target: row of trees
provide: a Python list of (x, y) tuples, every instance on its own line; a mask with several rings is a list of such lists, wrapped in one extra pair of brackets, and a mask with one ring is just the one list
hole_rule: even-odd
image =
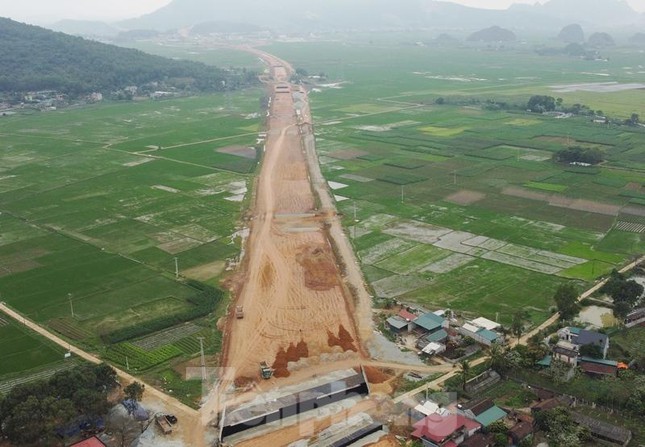
[(563, 407), (560, 407), (549, 410), (539, 411), (535, 416), (535, 421), (536, 427), (545, 433), (550, 445), (566, 447), (580, 446), (591, 440), (591, 434), (587, 428), (576, 423), (572, 418), (569, 410)]
[[(618, 318), (624, 318), (641, 300), (644, 290), (643, 286), (628, 278), (614, 269), (605, 285), (598, 291), (612, 297), (614, 304), (614, 315)], [(556, 291), (554, 295), (554, 300), (556, 304), (562, 320), (570, 320), (577, 315), (580, 307), (578, 301), (578, 291), (574, 285), (570, 284), (562, 284)]]
[(583, 163), (593, 165), (600, 164), (603, 160), (603, 155), (602, 151), (596, 148), (586, 148), (578, 146), (573, 146), (557, 151), (553, 156), (554, 161), (565, 163), (574, 163), (572, 162)]
[(626, 275), (620, 273), (614, 269), (611, 274), (609, 279), (605, 285), (599, 291), (612, 297), (614, 304), (614, 315), (619, 318), (624, 318), (639, 302), (643, 294), (644, 290), (643, 286), (634, 281), (627, 278)]
[(103, 415), (107, 413), (109, 406), (107, 399), (107, 393), (118, 384), (115, 370), (107, 364), (98, 365), (82, 365), (70, 370), (59, 372), (47, 380), (31, 382), (15, 386), (3, 399), (0, 395), (0, 433), (16, 445), (26, 446), (35, 445), (58, 445), (60, 440), (55, 431), (64, 429), (75, 423), (84, 422), (91, 426)]

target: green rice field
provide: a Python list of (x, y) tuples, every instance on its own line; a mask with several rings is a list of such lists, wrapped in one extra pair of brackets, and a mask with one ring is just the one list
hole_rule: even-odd
[[(561, 96), (564, 105), (580, 102), (618, 119), (644, 112), (645, 92), (638, 90), (618, 93), (556, 92), (553, 85), (600, 82), (593, 73), (604, 72), (602, 82), (638, 82), (638, 77), (625, 71), (628, 50), (617, 49), (602, 68), (591, 67), (596, 62), (538, 55), (531, 49), (513, 48), (491, 51), (479, 48), (406, 45), (404, 34), (398, 44), (372, 34), (352, 38), (352, 45), (323, 42), (272, 45), (270, 51), (313, 73), (326, 72), (329, 78), (310, 93), (321, 165), (328, 180), (347, 185), (334, 193), (349, 200), (337, 202), (375, 295), (434, 308), (448, 307), (469, 316), (482, 315), (508, 323), (517, 309), (527, 309), (536, 324), (551, 313), (553, 292), (561, 283), (573, 281), (580, 289), (644, 252), (645, 212), (641, 196), (645, 191), (645, 129), (625, 126), (599, 125), (584, 117), (559, 118), (526, 112), (524, 105), (532, 94)], [(607, 160), (599, 167), (568, 166), (552, 162), (554, 152), (572, 145), (601, 149)], [(501, 102), (511, 105), (503, 108), (489, 106)]]
[[(3, 301), (28, 317), (80, 345), (100, 353), (121, 367), (127, 352), (132, 368), (141, 371), (174, 359), (190, 358), (200, 351), (195, 337), (208, 330), (211, 320), (198, 319), (199, 332), (149, 350), (124, 342), (106, 349), (106, 342), (114, 333), (138, 327), (160, 328), (203, 314), (194, 298), (202, 292), (189, 279), (216, 286), (227, 264), (236, 262), (240, 244), (240, 214), (247, 205), (249, 189), (261, 150), (260, 88), (240, 92), (179, 99), (91, 105), (44, 113), (28, 112), (0, 119), (0, 289)], [(1, 363), (12, 370), (48, 365), (50, 352), (44, 348), (40, 354)], [(207, 334), (211, 352), (219, 349), (221, 334)], [(221, 315), (228, 303), (224, 299), (214, 302), (215, 314)], [(174, 276), (177, 264), (180, 276)]]

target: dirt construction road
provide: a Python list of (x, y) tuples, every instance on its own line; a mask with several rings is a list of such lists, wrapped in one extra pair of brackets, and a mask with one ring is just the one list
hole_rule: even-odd
[(257, 185), (250, 235), (247, 242), (245, 263), (232, 284), (236, 304), (244, 307), (244, 319), (229, 318), (225, 339), (224, 364), (232, 370), (238, 381), (258, 380), (260, 362), (265, 361), (274, 368), (276, 377), (288, 377), (294, 369), (305, 369), (311, 364), (359, 357), (362, 349), (353, 317), (353, 300), (341, 276), (328, 234), (328, 214), (319, 208), (311, 183), (303, 137), (311, 129), (307, 123), (309, 113), (304, 90), (287, 82), (293, 70), (285, 62), (265, 53), (258, 52), (270, 69), (267, 85), (272, 91), (265, 153)]

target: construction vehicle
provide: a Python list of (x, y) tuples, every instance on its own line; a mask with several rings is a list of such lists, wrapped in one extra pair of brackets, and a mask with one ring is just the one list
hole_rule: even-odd
[(235, 315), (237, 319), (241, 319), (245, 317), (244, 316), (243, 306), (236, 306), (236, 308)]
[(274, 371), (273, 369), (269, 367), (265, 361), (260, 362), (260, 370), (262, 378), (266, 380), (270, 379), (273, 375)]
[(160, 428), (164, 435), (166, 435), (172, 433), (173, 429), (171, 424), (168, 420), (166, 415), (162, 414), (158, 414), (155, 416), (155, 420), (157, 424)]

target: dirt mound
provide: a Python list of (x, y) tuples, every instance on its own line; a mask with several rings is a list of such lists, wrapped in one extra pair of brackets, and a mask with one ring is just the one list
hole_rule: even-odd
[(390, 376), (379, 369), (375, 367), (371, 366), (366, 366), (363, 368), (367, 379), (369, 383), (375, 384), (379, 384), (385, 382), (391, 378)]
[(287, 353), (282, 347), (277, 352), (275, 360), (272, 365), (272, 367), (274, 370), (274, 376), (280, 378), (289, 377), (290, 373), (288, 369), (288, 364), (289, 360), (287, 358)]
[(291, 362), (298, 362), (301, 358), (305, 358), (309, 356), (308, 344), (302, 339), (300, 342), (296, 344), (290, 343), (285, 351), (284, 348), (280, 348), (276, 355), (276, 358), (272, 366), (275, 371), (273, 376), (280, 377), (287, 377), (291, 374), (288, 370), (288, 364)]
[(298, 263), (304, 268), (305, 284), (307, 288), (321, 291), (328, 290), (338, 285), (338, 274), (331, 250), (327, 247), (322, 245), (310, 245), (302, 247), (297, 256)]
[(309, 352), (307, 343), (303, 340), (302, 340), (296, 344), (290, 343), (286, 351), (286, 357), (289, 362), (297, 362), (302, 358), (306, 358), (309, 356)]
[(339, 332), (338, 336), (328, 330), (327, 332), (328, 336), (328, 344), (330, 347), (337, 346), (341, 347), (345, 351), (352, 351), (357, 352), (357, 349), (354, 343), (354, 340), (350, 333), (345, 329), (343, 325), (339, 325)]
[(303, 339), (296, 346), (296, 351), (300, 360), (300, 358), (305, 358), (309, 356), (309, 352), (308, 347), (306, 343)]
[(235, 378), (234, 383), (235, 387), (238, 388), (245, 388), (251, 385), (255, 382), (254, 378), (244, 376), (240, 376), (240, 377)]

